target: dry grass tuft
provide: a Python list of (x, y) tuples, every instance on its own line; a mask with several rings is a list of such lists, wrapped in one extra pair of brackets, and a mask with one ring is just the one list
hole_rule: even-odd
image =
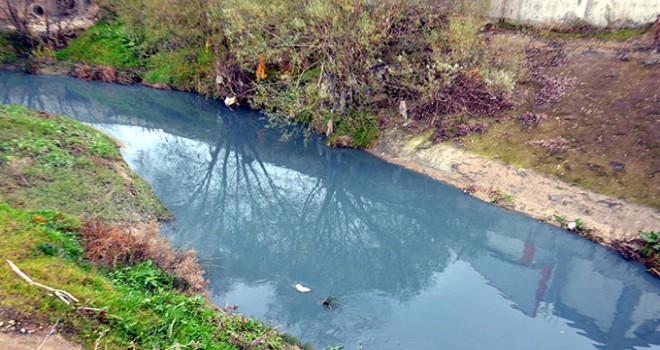
[(565, 151), (569, 149), (569, 141), (561, 137), (552, 139), (536, 140), (526, 142), (527, 145), (537, 146), (543, 148), (548, 149), (552, 155), (558, 154)]
[(69, 75), (83, 80), (94, 81), (99, 81), (129, 85), (139, 82), (132, 76), (131, 70), (118, 70), (112, 66), (108, 65), (98, 65), (86, 64), (78, 64), (71, 69), (68, 73)]
[(155, 265), (176, 277), (179, 283), (179, 289), (192, 294), (204, 294), (208, 283), (204, 280), (203, 273), (194, 250), (177, 250), (173, 248), (169, 239), (159, 235), (158, 223), (154, 221), (144, 224), (125, 225), (117, 224), (107, 224), (97, 220), (89, 220), (82, 225), (80, 232), (87, 259), (104, 266), (113, 267), (126, 264), (132, 264), (145, 260), (152, 260)]

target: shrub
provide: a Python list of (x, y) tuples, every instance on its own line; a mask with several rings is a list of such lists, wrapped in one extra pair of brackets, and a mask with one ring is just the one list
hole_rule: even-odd
[(644, 242), (644, 245), (642, 249), (642, 254), (644, 258), (645, 265), (648, 267), (649, 271), (657, 276), (660, 276), (660, 231), (645, 231), (641, 233), (641, 237)]
[[(441, 130), (444, 115), (458, 114), (473, 118), (490, 116), (511, 106), (506, 96), (520, 75), (520, 56), (515, 45), (506, 45), (481, 34), (479, 21), (467, 14), (486, 5), (482, 2), (415, 0), (387, 0), (383, 1), (341, 0), (295, 2), (290, 0), (276, 0), (265, 2), (204, 0), (193, 2), (178, 0), (112, 0), (107, 3), (130, 32), (109, 30), (123, 47), (137, 48), (146, 60), (148, 71), (145, 76), (148, 82), (166, 84), (185, 90), (191, 89), (213, 97), (236, 96), (288, 125), (300, 122), (317, 132), (327, 134), (329, 144), (368, 147), (373, 143), (381, 126), (397, 120), (399, 115), (426, 123)], [(140, 45), (132, 45), (134, 37)], [(486, 130), (480, 125), (476, 130)]]
[(87, 259), (105, 266), (114, 267), (135, 264), (142, 261), (150, 260), (158, 267), (177, 278), (177, 286), (182, 290), (195, 294), (203, 294), (207, 285), (203, 277), (203, 271), (199, 265), (194, 250), (175, 250), (167, 238), (159, 235), (159, 227), (157, 222), (133, 225), (107, 224), (97, 220), (89, 220), (82, 225), (80, 232)]

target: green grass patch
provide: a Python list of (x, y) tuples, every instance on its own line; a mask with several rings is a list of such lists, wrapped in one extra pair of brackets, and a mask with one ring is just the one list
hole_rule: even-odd
[(74, 215), (95, 217), (103, 220), (133, 222), (156, 219), (168, 219), (171, 215), (146, 183), (133, 172), (122, 160), (115, 141), (99, 131), (74, 120), (31, 111), (21, 106), (0, 106), (0, 201), (22, 208), (33, 209), (48, 208), (65, 211)]
[(71, 41), (67, 47), (57, 51), (56, 57), (61, 60), (80, 62), (103, 65), (109, 65), (121, 68), (132, 68), (144, 66), (144, 62), (142, 52), (138, 38), (131, 34), (124, 25), (116, 21), (114, 22), (99, 22), (94, 26), (88, 29), (75, 39)]
[(200, 49), (187, 48), (179, 50), (159, 52), (147, 59), (147, 71), (144, 76), (145, 80), (152, 83), (168, 84), (180, 90), (192, 91), (192, 90), (204, 93), (209, 90), (214, 81), (211, 76), (212, 66), (214, 59), (213, 53), (207, 49)]
[[(6, 204), (0, 204), (0, 227), (3, 243), (0, 247), (0, 319), (6, 321), (9, 317), (31, 327), (57, 323), (62, 334), (73, 334), (73, 339), (90, 348), (118, 349), (135, 348), (140, 349), (167, 348), (177, 343), (185, 345), (195, 344), (204, 349), (230, 349), (253, 348), (286, 349), (298, 348), (286, 337), (261, 322), (217, 310), (202, 297), (184, 294), (175, 290), (174, 279), (149, 261), (112, 270), (97, 269), (82, 260), (82, 251), (77, 235), (79, 223), (76, 218), (52, 210), (28, 211), (11, 208)], [(70, 293), (80, 301), (69, 306), (39, 287), (29, 285), (12, 271), (5, 259), (10, 260), (35, 281)]]
[(536, 36), (555, 39), (571, 39), (590, 38), (602, 40), (625, 41), (629, 39), (643, 35), (647, 31), (643, 29), (629, 29), (609, 30), (591, 29), (585, 30), (578, 30), (574, 31), (568, 30), (565, 31), (561, 30), (541, 30), (537, 31)]

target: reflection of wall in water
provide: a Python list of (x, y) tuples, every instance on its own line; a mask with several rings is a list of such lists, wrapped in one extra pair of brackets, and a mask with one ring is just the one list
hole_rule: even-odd
[[(487, 253), (476, 257), (460, 257), (467, 261), (507, 298), (512, 301), (512, 306), (530, 317), (537, 317), (548, 304), (552, 304), (555, 315), (572, 321), (572, 326), (585, 332), (587, 336), (604, 345), (603, 349), (615, 349), (649, 345), (639, 342), (639, 334), (651, 337), (656, 344), (660, 342), (660, 295), (654, 291), (653, 280), (639, 274), (646, 274), (639, 267), (621, 263), (620, 258), (580, 238), (575, 238), (574, 251), (558, 255), (552, 235), (531, 235), (513, 227), (511, 232), (518, 232), (518, 237), (505, 236), (494, 232), (486, 232)], [(641, 284), (649, 288), (637, 287), (640, 279), (650, 282)], [(627, 283), (625, 276), (638, 282)], [(607, 300), (619, 300), (613, 304)]]

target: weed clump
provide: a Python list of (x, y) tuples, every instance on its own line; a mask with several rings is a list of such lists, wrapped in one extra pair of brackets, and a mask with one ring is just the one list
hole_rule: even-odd
[(628, 260), (633, 260), (642, 261), (648, 269), (649, 272), (657, 276), (660, 276), (660, 231), (643, 231), (635, 238), (615, 241), (611, 244), (613, 248), (620, 252), (623, 257)]
[(535, 105), (552, 104), (559, 103), (566, 94), (567, 90), (575, 84), (575, 80), (564, 77), (550, 77), (544, 68), (561, 66), (567, 62), (567, 55), (563, 44), (557, 41), (551, 41), (543, 46), (533, 46), (526, 48), (525, 52), (526, 58), (523, 63), (527, 68), (531, 77), (531, 81), (536, 83), (541, 87), (534, 98), (533, 102)]
[(645, 264), (648, 266), (650, 272), (660, 277), (660, 231), (645, 231), (639, 234), (643, 242), (643, 246), (641, 250), (641, 253), (644, 259)]
[(523, 126), (527, 128), (531, 128), (537, 126), (541, 122), (546, 119), (547, 119), (547, 115), (539, 113), (535, 113), (529, 112), (519, 115), (515, 116), (515, 119)]
[(194, 250), (175, 250), (168, 238), (159, 235), (159, 227), (157, 222), (144, 223), (132, 225), (107, 224), (97, 220), (89, 220), (81, 225), (80, 234), (87, 259), (91, 261), (107, 267), (118, 267), (136, 264), (143, 261), (151, 261), (159, 268), (172, 275), (176, 278), (176, 287), (191, 294), (204, 294), (207, 284), (203, 276), (203, 271), (199, 265), (196, 254)]

